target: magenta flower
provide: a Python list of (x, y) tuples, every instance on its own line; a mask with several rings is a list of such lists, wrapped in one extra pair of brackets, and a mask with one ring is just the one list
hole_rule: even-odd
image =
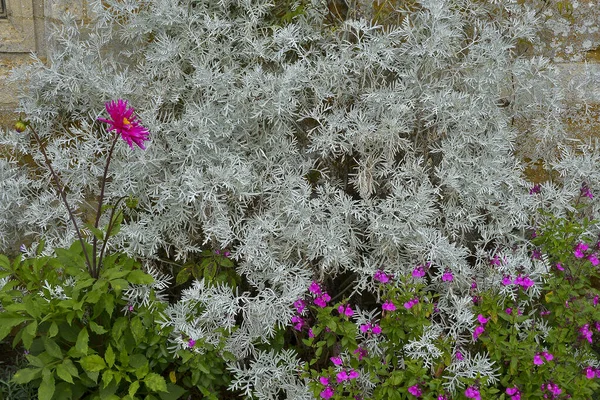
[(540, 184), (536, 184), (530, 189), (529, 194), (531, 195), (535, 194), (539, 194), (541, 191), (541, 186)]
[(341, 371), (336, 374), (336, 376), (337, 382), (340, 383), (344, 381), (349, 379), (348, 373), (344, 370)]
[(593, 199), (593, 195), (586, 183), (583, 183), (580, 190), (581, 190), (581, 196), (591, 198), (589, 199)]
[(506, 393), (511, 396), (510, 400), (519, 400), (521, 399), (521, 395), (520, 392), (516, 386), (515, 387), (506, 389)]
[(388, 283), (390, 280), (390, 276), (378, 269), (374, 275), (374, 280), (378, 281), (382, 283)]
[(541, 259), (542, 255), (541, 251), (538, 249), (534, 249), (532, 252), (532, 259)]
[(144, 142), (145, 141), (149, 140), (149, 133), (147, 129), (141, 125), (134, 113), (133, 107), (129, 107), (126, 100), (119, 99), (118, 101), (113, 101), (105, 103), (105, 107), (111, 119), (98, 118), (99, 121), (106, 123), (110, 125), (109, 131), (116, 131), (128, 144), (133, 149), (134, 147), (134, 143), (143, 150), (145, 149)]
[(476, 340), (480, 335), (484, 333), (485, 329), (484, 326), (480, 325), (476, 327), (473, 333), (473, 339)]
[(303, 300), (301, 299), (297, 299), (293, 304), (299, 314), (302, 314), (304, 310), (306, 307), (306, 302)]
[(588, 366), (585, 370), (586, 378), (589, 379), (593, 379), (598, 376), (598, 372), (600, 372), (600, 370), (594, 368), (590, 366)]
[(338, 308), (338, 312), (343, 315), (350, 317), (353, 315), (353, 311), (349, 305), (343, 306), (345, 305), (340, 305)]
[(319, 381), (323, 386), (328, 386), (329, 384), (329, 378), (325, 377), (321, 377), (320, 376)]
[(322, 291), (320, 285), (315, 281), (313, 281), (309, 287), (309, 291), (314, 294), (319, 295), (323, 292)]
[(320, 393), (320, 397), (327, 400), (328, 399), (330, 399), (334, 394), (334, 390), (329, 386), (328, 386)]
[(579, 330), (582, 336), (590, 343), (594, 342), (593, 341), (592, 339), (593, 333), (589, 328), (589, 324), (586, 324), (579, 329)]
[(512, 280), (510, 276), (509, 275), (505, 275), (501, 281), (502, 285), (507, 286), (511, 284), (512, 284)]
[(294, 316), (291, 318), (291, 322), (294, 324), (294, 328), (299, 331), (301, 331), (305, 323), (303, 319), (299, 316)]
[(599, 300), (599, 296), (597, 294), (593, 299), (593, 305), (595, 308), (598, 304)]
[(480, 324), (484, 324), (488, 323), (489, 319), (482, 316), (484, 315), (480, 314), (479, 314), (477, 318)]
[(311, 327), (308, 331), (308, 334), (309, 338), (314, 338), (315, 336)]
[(455, 356), (458, 360), (464, 360), (464, 356), (463, 355), (460, 351), (456, 351)]
[(490, 264), (492, 265), (496, 265), (497, 266), (501, 265), (501, 262), (500, 258), (498, 254), (495, 254), (493, 258), (493, 259), (490, 260)]
[[(562, 390), (555, 384), (550, 382), (546, 384), (542, 384), (541, 388), (544, 392), (545, 389), (553, 395), (552, 399), (553, 399), (559, 396), (562, 392)], [(547, 398), (545, 394), (544, 396), (546, 398)]]
[(425, 276), (426, 273), (425, 270), (422, 265), (419, 265), (413, 270), (412, 275), (413, 278), (421, 278), (421, 277)]
[(418, 397), (422, 396), (422, 391), (419, 387), (418, 385), (413, 385), (408, 388), (408, 392), (414, 396)]
[(448, 399), (445, 395), (442, 395), (438, 396), (437, 400), (448, 400)]
[(472, 399), (481, 400), (481, 396), (480, 393), (476, 387), (470, 386), (465, 391), (465, 396), (468, 398)]
[(538, 352), (534, 357), (533, 363), (535, 364), (533, 365), (542, 365), (544, 362), (542, 358)]
[(342, 365), (343, 362), (341, 358), (339, 357), (331, 357), (330, 359), (334, 365), (338, 366)]
[(314, 304), (322, 308), (326, 307), (327, 306), (327, 302), (331, 300), (330, 296), (326, 293), (323, 293), (321, 296), (314, 299)]
[(564, 266), (563, 268), (560, 262), (557, 262), (556, 267), (558, 270), (563, 271), (564, 271)]
[(358, 354), (358, 357), (359, 361), (363, 361), (361, 360), (368, 355), (368, 351), (365, 349), (361, 347), (359, 347), (352, 353), (357, 354)]
[(188, 347), (191, 348), (193, 348), (195, 346), (196, 342), (195, 340), (191, 339), (189, 339), (188, 343)]
[(382, 309), (385, 311), (395, 311), (396, 309), (395, 305), (390, 301), (387, 301), (382, 304)]
[(543, 353), (542, 351), (542, 356), (544, 356), (544, 358), (548, 361), (552, 361), (554, 357), (552, 354), (545, 351)]
[(354, 370), (350, 370), (348, 374), (348, 378), (351, 379), (355, 379), (359, 377), (359, 372), (358, 372)]
[(514, 279), (514, 284), (521, 286), (522, 288), (526, 290), (527, 289), (535, 284), (535, 282), (528, 277), (530, 276), (525, 276), (523, 277), (519, 274), (515, 280)]
[(505, 309), (506, 314), (510, 315), (511, 313), (512, 315), (512, 308), (509, 307)]
[(368, 333), (371, 327), (370, 324), (362, 324), (364, 325), (360, 325), (359, 330), (363, 333)]
[(382, 333), (382, 330), (380, 326), (378, 325), (373, 325), (372, 328), (372, 333), (376, 335), (378, 335)]
[(594, 254), (590, 254), (587, 258), (593, 266), (597, 266), (600, 264), (600, 260), (598, 258), (596, 253), (592, 253)]
[(582, 258), (585, 256), (584, 253), (589, 248), (588, 245), (582, 242), (579, 242), (575, 248), (574, 252), (574, 256), (577, 258)]
[(442, 276), (442, 281), (452, 281), (453, 279), (453, 275), (451, 271), (449, 270), (445, 270), (444, 274)]
[(404, 303), (404, 307), (407, 309), (409, 309), (411, 308), (419, 302), (419, 299), (416, 297)]

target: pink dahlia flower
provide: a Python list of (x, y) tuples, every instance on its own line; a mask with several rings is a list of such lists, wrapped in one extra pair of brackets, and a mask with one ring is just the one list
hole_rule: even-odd
[(106, 109), (110, 116), (110, 119), (98, 118), (99, 121), (106, 123), (110, 125), (109, 131), (116, 131), (128, 144), (133, 150), (135, 144), (142, 149), (146, 149), (143, 142), (149, 140), (149, 133), (147, 129), (139, 123), (137, 117), (134, 113), (133, 107), (129, 107), (126, 100), (118, 99), (120, 100), (108, 102), (105, 105)]

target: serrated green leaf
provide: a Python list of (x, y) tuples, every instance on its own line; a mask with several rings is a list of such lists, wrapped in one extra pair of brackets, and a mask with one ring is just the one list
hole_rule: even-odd
[(73, 384), (74, 383), (71, 375), (68, 370), (63, 363), (56, 366), (56, 372), (58, 377), (65, 381)]
[(83, 327), (83, 329), (79, 332), (75, 346), (76, 351), (81, 355), (83, 356), (87, 354), (88, 353), (88, 349), (89, 335), (87, 329), (88, 328)]
[(140, 386), (140, 382), (136, 380), (137, 381), (132, 382), (130, 386), (129, 387), (128, 392), (129, 396), (133, 397), (136, 393)]
[(44, 369), (42, 372), (42, 381), (39, 387), (38, 392), (38, 400), (51, 400), (54, 394), (55, 388), (55, 381), (53, 372), (48, 369)]
[(161, 376), (156, 373), (150, 372), (152, 373), (148, 373), (144, 379), (144, 383), (148, 388), (150, 390), (154, 392), (167, 392), (167, 387), (165, 379)]
[(87, 372), (98, 372), (106, 368), (105, 361), (98, 355), (95, 354), (84, 357), (79, 361), (83, 369)]
[(167, 383), (167, 392), (161, 392), (158, 394), (161, 400), (176, 400), (188, 392), (182, 387), (171, 383)]
[(130, 322), (130, 328), (133, 336), (137, 344), (138, 343), (139, 343), (144, 339), (146, 331), (139, 317), (135, 316), (137, 317), (132, 318)]
[(110, 368), (112, 368), (115, 362), (116, 357), (111, 345), (109, 344), (107, 349), (105, 353), (105, 357), (104, 357), (107, 364)]
[(42, 373), (42, 368), (26, 368), (17, 371), (13, 376), (11, 381), (18, 384), (26, 384), (32, 381), (41, 377)]
[(133, 284), (150, 284), (154, 282), (154, 280), (151, 275), (150, 275), (146, 273), (141, 270), (133, 270), (128, 274), (127, 278), (128, 282), (132, 283)]
[(143, 367), (148, 365), (148, 359), (142, 354), (132, 354), (129, 358), (129, 364), (132, 368), (136, 369), (140, 369)]
[(75, 377), (79, 377), (78, 370), (74, 363), (69, 359), (68, 358), (64, 360), (62, 364), (70, 375)]
[(43, 337), (42, 339), (44, 343), (44, 347), (48, 354), (53, 357), (57, 359), (61, 359), (63, 358), (63, 354), (61, 349), (56, 342), (52, 339), (47, 337)]
[(4, 339), (11, 332), (12, 328), (30, 319), (25, 317), (20, 316), (7, 312), (2, 312), (0, 315), (0, 340)]

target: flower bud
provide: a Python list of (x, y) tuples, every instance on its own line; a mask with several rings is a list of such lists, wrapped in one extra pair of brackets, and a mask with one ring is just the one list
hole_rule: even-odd
[(25, 131), (27, 127), (27, 123), (25, 121), (19, 120), (15, 123), (14, 128), (18, 133), (21, 133)]

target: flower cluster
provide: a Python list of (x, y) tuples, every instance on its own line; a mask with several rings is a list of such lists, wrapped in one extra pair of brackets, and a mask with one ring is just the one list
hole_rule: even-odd
[(554, 357), (551, 353), (544, 351), (545, 352), (537, 353), (535, 354), (533, 362), (534, 364), (539, 366), (544, 364), (544, 358), (546, 362), (547, 361), (551, 361), (555, 358)]
[[(359, 372), (351, 368), (346, 368), (339, 370), (336, 374), (336, 380), (337, 384), (342, 384), (347, 381), (355, 380), (360, 376)], [(330, 383), (330, 379), (325, 376), (321, 376), (319, 379), (320, 384), (326, 387), (320, 392), (320, 397), (324, 399), (328, 399), (332, 397), (335, 393), (335, 389)], [(339, 357), (331, 357), (330, 359), (335, 366), (342, 366), (343, 360)]]
[(359, 329), (361, 332), (366, 334), (370, 333), (377, 334), (375, 335), (381, 334), (382, 331), (380, 326), (378, 324), (366, 323), (368, 324), (364, 324), (360, 325)]
[(511, 400), (520, 400), (521, 398), (521, 394), (517, 387), (515, 386), (516, 387), (508, 388), (506, 390), (506, 394), (508, 394), (509, 395)]
[(468, 398), (477, 400), (481, 400), (481, 395), (479, 391), (476, 387), (472, 386), (469, 386), (465, 391), (465, 396)]
[(314, 304), (322, 308), (326, 307), (328, 302), (332, 299), (331, 298), (328, 293), (324, 292), (323, 292), (321, 287), (317, 282), (313, 281), (309, 287), (309, 292), (315, 296), (314, 301), (313, 299)]
[(593, 366), (589, 366), (585, 368), (585, 374), (587, 379), (589, 379), (600, 378), (600, 369), (592, 367)]
[(409, 300), (409, 301), (404, 303), (404, 307), (407, 309), (410, 309), (418, 303), (419, 303), (419, 299), (416, 297), (412, 298), (414, 299)]
[(475, 329), (473, 333), (473, 339), (476, 340), (480, 335), (484, 333), (485, 329), (485, 325), (489, 322), (489, 319), (482, 316), (484, 315), (480, 314), (479, 314), (477, 318), (480, 325), (478, 325)]
[(600, 264), (597, 253), (593, 252), (586, 255), (587, 250), (588, 251), (589, 247), (586, 243), (582, 242), (579, 242), (576, 246), (573, 253), (575, 257), (579, 259), (586, 258), (592, 265), (597, 266)]
[(542, 384), (541, 388), (543, 393), (544, 393), (544, 399), (556, 399), (562, 393), (562, 389), (559, 388), (555, 383), (549, 382), (545, 384)]
[(373, 278), (375, 280), (385, 284), (386, 283), (390, 282), (392, 276), (387, 274), (380, 270), (377, 270), (374, 275)]

